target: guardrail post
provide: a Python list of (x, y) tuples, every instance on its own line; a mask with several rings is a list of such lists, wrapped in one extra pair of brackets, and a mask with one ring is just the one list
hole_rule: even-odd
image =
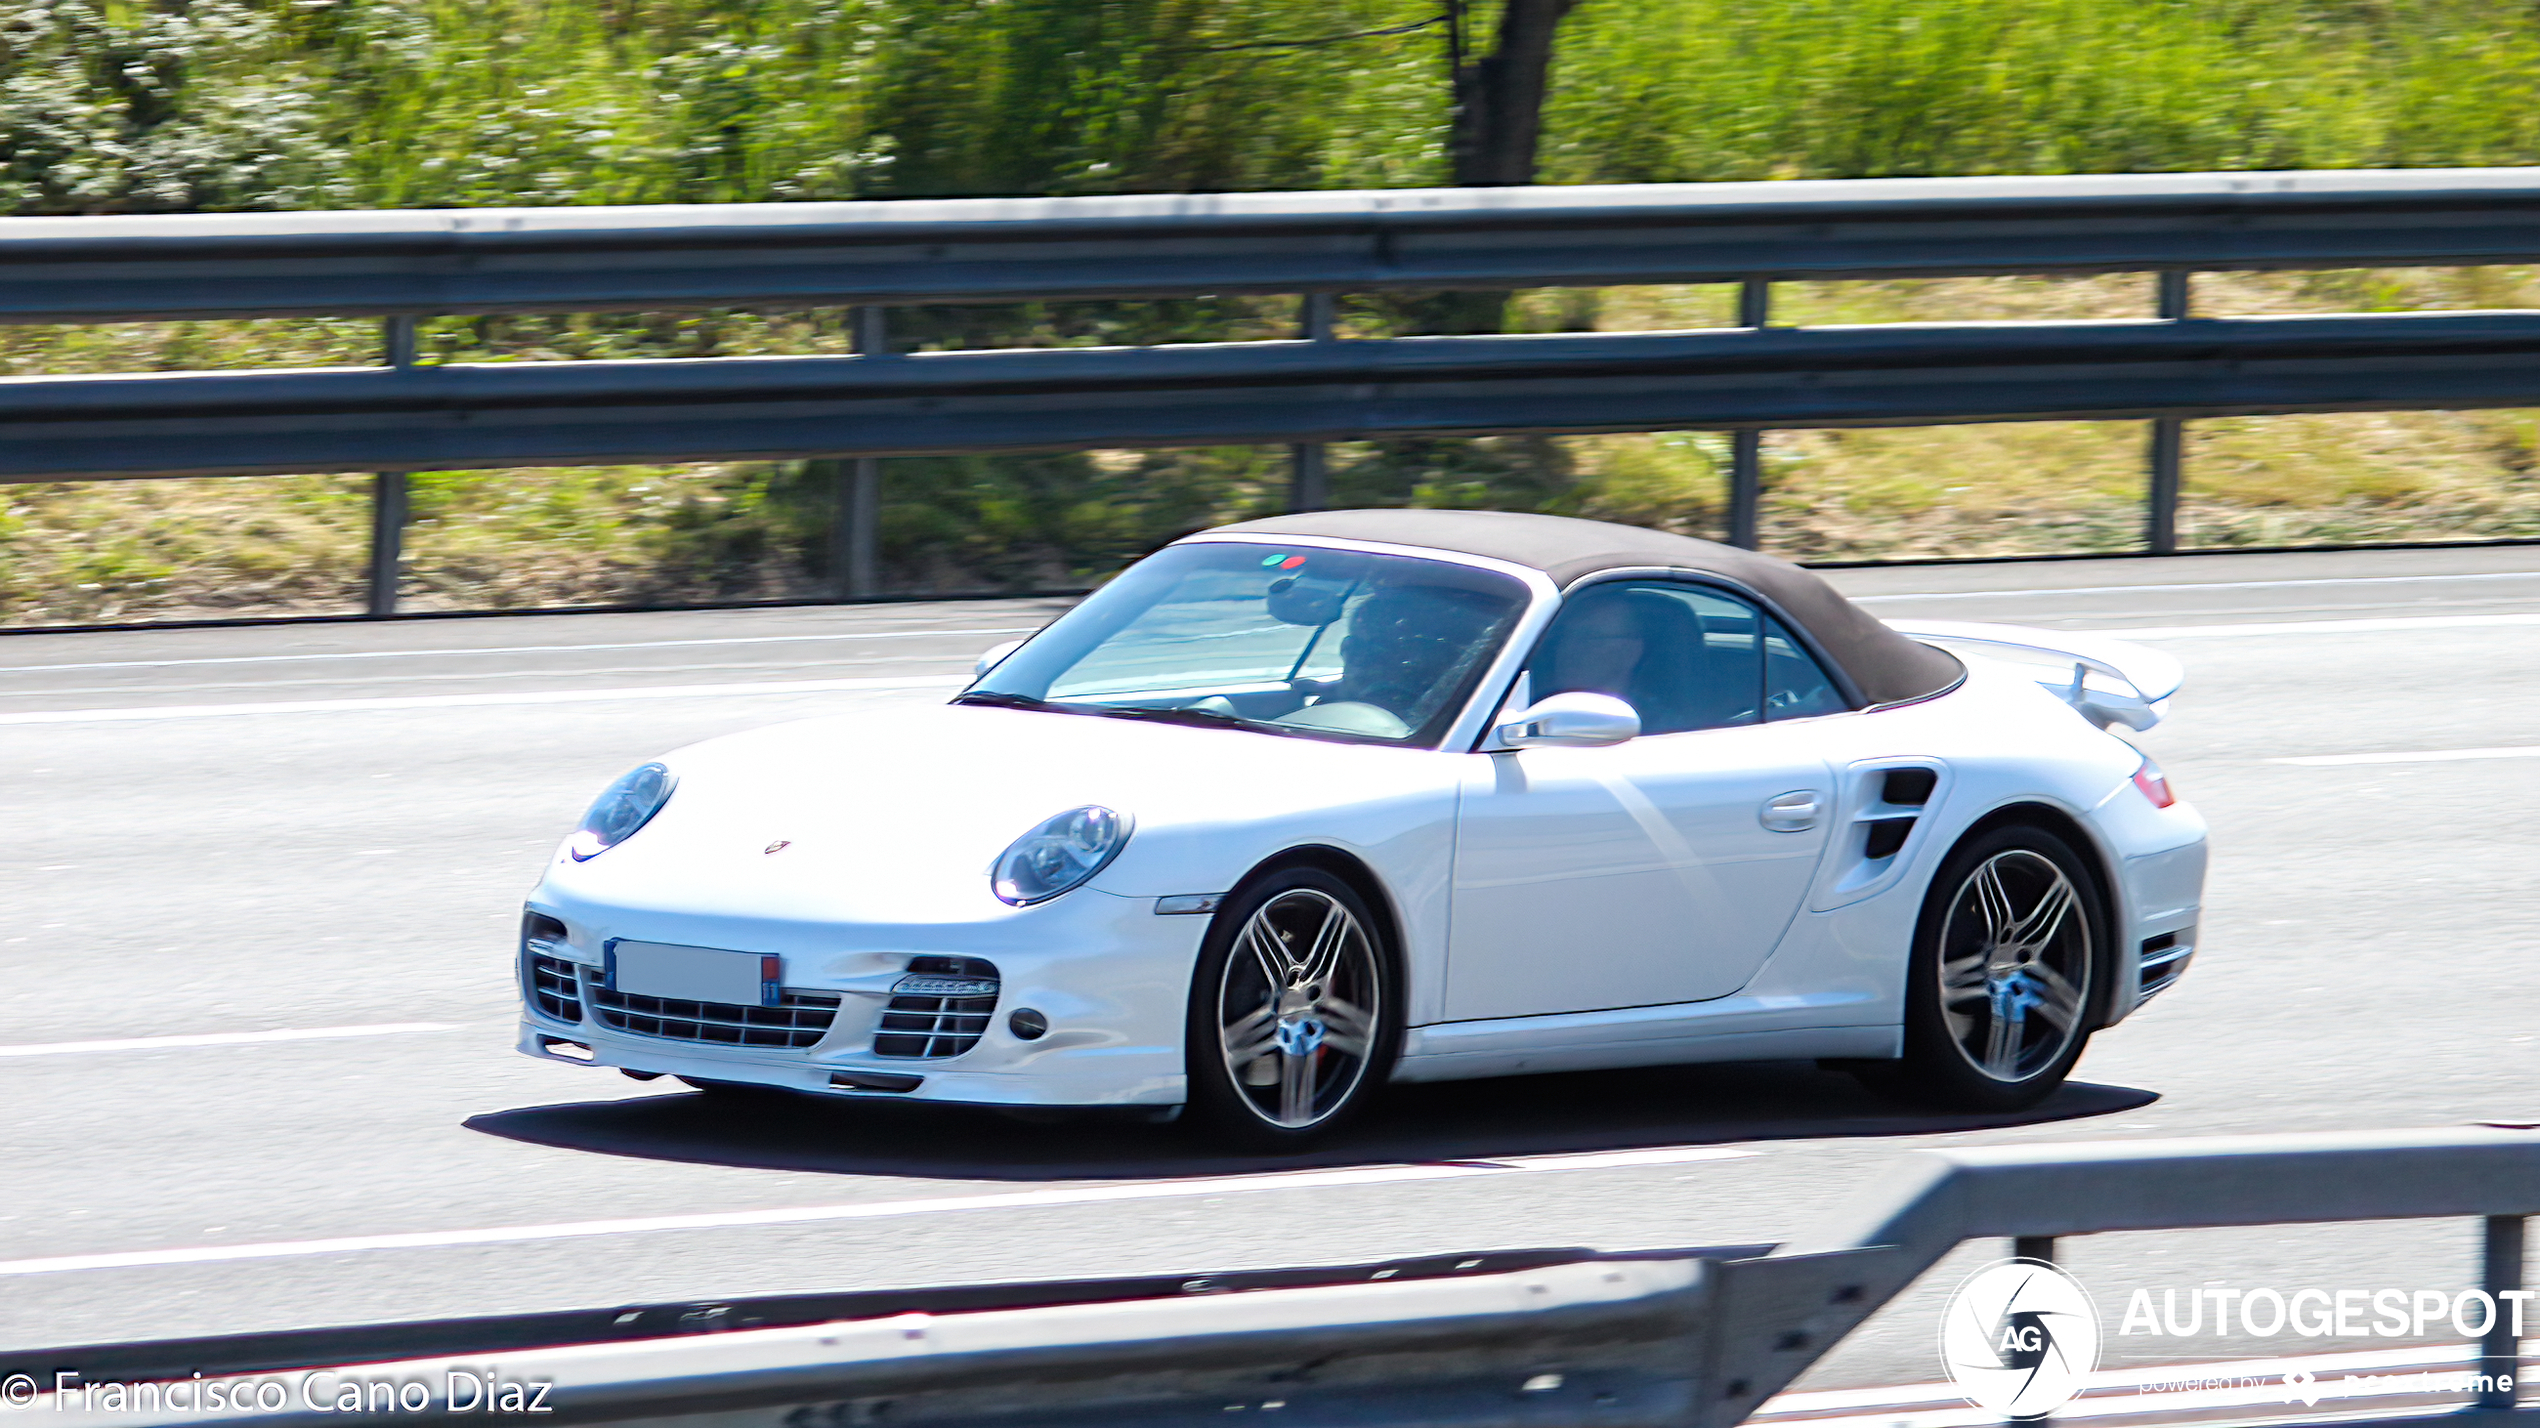
[[(402, 536), (408, 513), (407, 475), (402, 472), (374, 473), (372, 498), (373, 510), (367, 590), (366, 613), (369, 618), (387, 618), (395, 615), (402, 570)], [(381, 326), (384, 364), (399, 372), (413, 368), (416, 352), (415, 323), (411, 316), (387, 317)]]
[[(1731, 433), (1731, 461), (1727, 543), (1747, 549), (1757, 549), (1760, 541), (1761, 463), (1761, 430), (1740, 429)], [(1739, 286), (1737, 326), (1760, 331), (1769, 325), (1771, 283), (1765, 279), (1746, 279)]]
[[(842, 601), (869, 599), (878, 592), (878, 556), (879, 458), (861, 457), (834, 463), (836, 476), (831, 563), (835, 598)], [(892, 357), (887, 328), (887, 310), (877, 306), (861, 306), (851, 310), (852, 345), (857, 356), (876, 358)]]
[[(2150, 470), (2145, 545), (2150, 554), (2173, 554), (2177, 548), (2177, 509), (2180, 496), (2183, 420), (2165, 417), (2153, 419), (2149, 447)], [(2185, 321), (2191, 314), (2190, 272), (2182, 270), (2163, 270), (2156, 275), (2156, 316), (2165, 321)]]
[(1731, 433), (1731, 485), (1727, 535), (1729, 544), (1750, 550), (1758, 548), (1761, 489), (1760, 430), (1741, 429)]
[(836, 498), (838, 515), (834, 527), (833, 570), (837, 572), (837, 597), (842, 600), (870, 599), (877, 591), (879, 459), (867, 457), (834, 463), (837, 468)]
[(1770, 281), (1761, 279), (1747, 279), (1740, 284), (1737, 327), (1761, 329), (1769, 325)]
[(399, 585), (402, 573), (402, 533), (408, 514), (407, 474), (398, 472), (380, 472), (373, 475), (373, 513), (366, 613), (369, 618), (388, 618), (396, 615)]
[(2486, 1384), (2477, 1397), (2478, 1407), (2492, 1409), (2515, 1409), (2519, 1396), (2519, 1336), (2515, 1331), (2520, 1309), (2527, 1299), (2508, 1303), (2502, 1296), (2523, 1288), (2525, 1252), (2525, 1220), (2518, 1216), (2490, 1216), (2485, 1218), (2482, 1285), (2494, 1307), (2494, 1315), (2482, 1340), (2479, 1371)]
[[(1293, 513), (1322, 510), (1328, 505), (1329, 495), (1325, 444), (1317, 442), (1292, 445), (1291, 478), (1287, 510)], [(1300, 339), (1323, 343), (1334, 340), (1335, 295), (1327, 292), (1305, 293), (1300, 306)]]

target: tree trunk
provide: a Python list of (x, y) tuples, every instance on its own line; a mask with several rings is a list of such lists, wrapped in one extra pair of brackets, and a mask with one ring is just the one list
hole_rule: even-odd
[[(1449, 147), (1451, 182), (1460, 187), (1529, 185), (1534, 181), (1555, 31), (1578, 0), (1505, 0), (1489, 54), (1469, 60), (1463, 41), (1463, 14), (1468, 0), (1449, 0), (1451, 108)], [(1501, 332), (1508, 295), (1505, 290), (1438, 293), (1413, 304), (1422, 330), (1443, 335)]]
[(1555, 31), (1578, 0), (1505, 0), (1491, 53), (1468, 62), (1455, 45), (1450, 156), (1456, 186), (1505, 186), (1533, 184)]

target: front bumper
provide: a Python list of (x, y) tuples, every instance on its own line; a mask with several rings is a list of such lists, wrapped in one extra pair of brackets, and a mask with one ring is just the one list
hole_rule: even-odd
[[(524, 1003), (516, 1049), (538, 1059), (859, 1098), (1018, 1106), (1171, 1105), (1184, 1101), (1183, 1029), (1191, 971), (1208, 918), (1155, 915), (1153, 898), (1125, 898), (1088, 890), (983, 922), (885, 926), (812, 925), (745, 919), (660, 926), (658, 920), (534, 898), (531, 909), (565, 923), (569, 936), (521, 957)], [(784, 958), (785, 1007), (747, 1009), (695, 1003), (612, 1008), (601, 992), (605, 944), (621, 937), (776, 954)], [(980, 959), (996, 965), (1000, 988), (976, 1039), (934, 1039), (928, 1049), (962, 1048), (950, 1055), (880, 1055), (875, 1047), (908, 1048), (884, 1023), (894, 985), (920, 957)], [(1028, 1041), (1012, 1031), (1011, 1012), (1028, 1006), (1046, 1018), (1048, 1032)], [(531, 958), (547, 958), (541, 980)]]

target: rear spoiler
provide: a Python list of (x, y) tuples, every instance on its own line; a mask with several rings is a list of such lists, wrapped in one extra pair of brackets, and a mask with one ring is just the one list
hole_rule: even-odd
[(1890, 620), (1884, 623), (1910, 638), (1956, 652), (1975, 654), (2017, 666), (2101, 728), (2119, 724), (2140, 732), (2157, 724), (2185, 678), (2181, 664), (2169, 655), (2141, 645), (2088, 633), (2014, 625), (1949, 621)]

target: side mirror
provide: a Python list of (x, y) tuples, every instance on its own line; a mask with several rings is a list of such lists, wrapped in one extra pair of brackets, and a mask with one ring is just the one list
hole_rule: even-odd
[(1500, 743), (1512, 748), (1543, 747), (1588, 747), (1618, 744), (1639, 736), (1641, 721), (1629, 704), (1613, 696), (1584, 692), (1555, 694), (1531, 705), (1494, 731)]
[(980, 655), (974, 664), (974, 678), (983, 677), (1001, 662), (1024, 644), (1025, 640), (1013, 640), (996, 645)]

